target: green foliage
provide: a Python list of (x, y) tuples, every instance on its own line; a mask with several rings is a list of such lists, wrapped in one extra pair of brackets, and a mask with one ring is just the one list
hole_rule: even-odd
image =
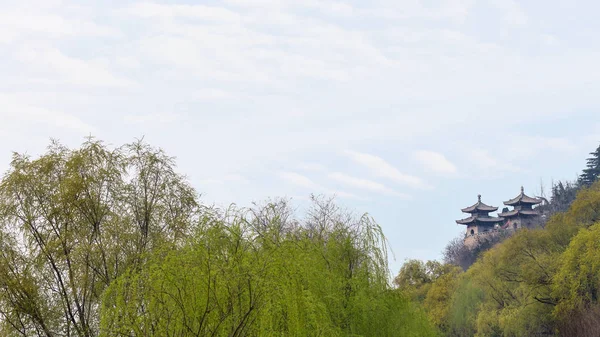
[(423, 262), (411, 260), (405, 264), (396, 280), (396, 284), (415, 301), (422, 303), (430, 318), (446, 336), (600, 336), (600, 189), (600, 146), (588, 161), (588, 166), (577, 183), (559, 183), (553, 185), (551, 201), (540, 207), (544, 214), (551, 216), (542, 228), (534, 230), (523, 229), (509, 237), (470, 249), (458, 238), (449, 243), (444, 252), (444, 262), (468, 269), (465, 273), (451, 272), (437, 278), (430, 277)]
[(579, 184), (570, 182), (564, 182), (560, 181), (552, 186), (552, 194), (548, 211), (548, 213), (553, 214), (559, 212), (566, 212), (575, 199), (580, 188)]
[[(483, 253), (467, 272), (453, 277), (448, 274), (433, 280), (423, 277), (423, 262), (412, 261), (404, 269), (404, 274), (413, 276), (405, 279), (418, 281), (402, 282), (410, 295), (416, 293), (410, 286), (426, 294), (425, 303), (430, 319), (448, 336), (597, 336), (600, 331), (600, 306), (598, 302), (600, 277), (600, 181), (580, 191), (567, 212), (554, 214), (544, 228), (532, 230), (523, 229)], [(460, 245), (455, 243), (447, 252), (455, 253), (460, 250)], [(412, 298), (419, 300), (419, 295)], [(446, 254), (452, 257), (457, 254)]]
[(447, 264), (443, 274), (436, 278), (430, 286), (423, 303), (424, 307), (427, 312), (430, 319), (441, 331), (449, 331), (450, 302), (452, 299), (453, 293), (457, 290), (459, 278), (462, 273), (462, 269), (460, 267), (449, 265)]
[(406, 295), (414, 302), (423, 303), (432, 283), (442, 276), (449, 272), (454, 270), (453, 266), (441, 263), (435, 260), (425, 262), (413, 259), (405, 262), (402, 266), (398, 274), (394, 280), (394, 284)]
[(478, 335), (494, 335), (500, 333), (505, 336), (541, 336), (551, 334), (554, 330), (554, 325), (551, 318), (551, 313), (555, 302), (551, 294), (551, 285), (556, 268), (555, 262), (561, 252), (561, 247), (552, 241), (552, 236), (545, 230), (521, 230), (509, 239), (485, 253), (482, 258), (468, 271), (474, 282), (483, 290), (485, 297), (478, 314), (477, 323)]
[(484, 294), (482, 289), (474, 285), (474, 283), (467, 274), (462, 274), (457, 281), (456, 289), (452, 295), (449, 303), (447, 328), (446, 335), (451, 336), (470, 337), (475, 335), (477, 331), (476, 324), (478, 314), (480, 306), (484, 299)]
[(561, 324), (563, 330), (578, 336), (592, 336), (600, 334), (600, 306), (598, 302), (600, 294), (600, 222), (587, 229), (582, 229), (571, 241), (568, 247), (561, 257), (553, 286), (553, 294), (557, 299), (558, 303), (554, 310), (554, 315)]
[(140, 258), (153, 247), (165, 244), (175, 244), (186, 235), (198, 208), (194, 191), (173, 169), (173, 160), (160, 151), (138, 142), (115, 149), (110, 149), (100, 142), (90, 139), (78, 149), (72, 151), (54, 141), (43, 156), (34, 160), (24, 155), (14, 154), (10, 169), (0, 184), (0, 244), (2, 248), (0, 286), (0, 325), (12, 335), (34, 335), (55, 336), (59, 335), (96, 336), (98, 329), (98, 310), (101, 294), (108, 285), (127, 269), (143, 262)]
[(155, 252), (141, 270), (124, 275), (106, 291), (102, 314), (102, 333), (107, 336), (121, 335), (136, 336), (154, 335), (279, 336), (434, 336), (434, 331), (424, 315), (399, 294), (388, 287), (386, 247), (380, 228), (367, 216), (355, 219), (342, 213), (331, 203), (315, 200), (315, 206), (309, 214), (318, 215), (302, 222), (291, 219), (285, 205), (270, 204), (263, 208), (249, 211), (231, 210), (224, 216), (206, 218), (197, 231), (184, 247), (173, 250)]
[(436, 332), (423, 311), (390, 286), (386, 241), (380, 227), (367, 215), (356, 217), (341, 211), (331, 200), (313, 198), (314, 204), (303, 221), (296, 219), (285, 200), (250, 209), (209, 209), (199, 205), (196, 193), (182, 176), (175, 173), (173, 159), (140, 141), (113, 149), (91, 138), (74, 151), (55, 142), (37, 160), (15, 153), (10, 169), (0, 183), (0, 335), (6, 336), (323, 336), (434, 336)]
[(600, 176), (600, 145), (595, 151), (590, 153), (591, 157), (587, 159), (586, 167), (583, 171), (579, 178), (579, 184), (583, 186), (589, 186), (596, 182)]

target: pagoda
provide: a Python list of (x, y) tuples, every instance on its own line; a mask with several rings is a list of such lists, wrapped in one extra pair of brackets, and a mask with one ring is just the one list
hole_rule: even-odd
[(456, 221), (457, 224), (465, 225), (467, 226), (465, 238), (465, 243), (470, 238), (487, 233), (492, 232), (498, 227), (496, 225), (501, 224), (504, 220), (504, 218), (490, 216), (489, 213), (492, 212), (497, 211), (498, 207), (491, 206), (484, 204), (481, 200), (481, 195), (478, 195), (478, 202), (472, 206), (462, 209), (462, 212), (470, 214), (470, 217)]
[(505, 219), (504, 223), (502, 227), (505, 228), (516, 229), (524, 227), (532, 227), (539, 222), (540, 212), (532, 207), (543, 202), (541, 199), (530, 197), (524, 194), (524, 188), (521, 186), (521, 193), (516, 197), (510, 200), (504, 202), (504, 205), (510, 206), (514, 209), (509, 211), (507, 207), (498, 215)]

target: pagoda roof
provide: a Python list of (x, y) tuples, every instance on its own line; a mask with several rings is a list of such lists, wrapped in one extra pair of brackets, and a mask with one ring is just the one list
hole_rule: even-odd
[(520, 204), (527, 204), (536, 205), (542, 203), (542, 199), (532, 198), (524, 194), (524, 189), (525, 188), (521, 187), (521, 193), (516, 197), (510, 200), (504, 202), (505, 205), (514, 206)]
[(510, 211), (497, 214), (502, 217), (511, 217), (519, 215), (540, 215), (538, 211), (536, 210), (514, 210)]
[(497, 207), (487, 205), (482, 202), (481, 201), (481, 195), (478, 195), (478, 202), (475, 204), (469, 207), (460, 210), (465, 213), (473, 213), (477, 211), (482, 211), (491, 212), (495, 211), (499, 208)]
[(459, 220), (455, 220), (457, 224), (463, 224), (467, 225), (473, 223), (480, 222), (494, 224), (492, 223), (497, 223), (501, 222), (505, 219), (501, 217), (484, 217), (475, 215), (464, 219)]

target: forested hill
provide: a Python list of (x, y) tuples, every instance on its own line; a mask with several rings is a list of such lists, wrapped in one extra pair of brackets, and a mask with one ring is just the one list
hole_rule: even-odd
[(553, 215), (542, 228), (520, 230), (510, 237), (497, 237), (472, 250), (462, 246), (462, 238), (458, 238), (448, 244), (444, 253), (444, 262), (409, 260), (404, 264), (395, 280), (398, 289), (420, 305), (443, 336), (600, 336), (600, 180), (600, 147), (588, 158), (586, 167), (576, 182), (557, 182), (552, 188), (552, 195), (546, 210)]

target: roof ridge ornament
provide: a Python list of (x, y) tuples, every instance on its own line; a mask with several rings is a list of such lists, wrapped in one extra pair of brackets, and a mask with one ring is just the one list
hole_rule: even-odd
[(524, 188), (525, 187), (521, 186), (521, 194), (524, 194)]
[(478, 202), (481, 202), (481, 194), (478, 194)]

